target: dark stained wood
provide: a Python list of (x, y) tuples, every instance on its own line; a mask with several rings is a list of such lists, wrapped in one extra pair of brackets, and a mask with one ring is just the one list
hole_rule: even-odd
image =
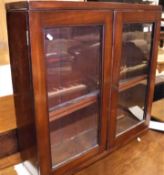
[(148, 130), (148, 126), (145, 125), (144, 121), (141, 121), (143, 122), (137, 124), (137, 125), (132, 128), (131, 128), (127, 131), (122, 134), (122, 133), (116, 137), (116, 147), (119, 148), (124, 145), (126, 144), (131, 140), (137, 136), (138, 136), (142, 133), (144, 133)]
[(85, 98), (81, 100), (66, 106), (55, 110), (51, 112), (50, 113), (50, 122), (51, 122), (58, 119), (71, 113), (78, 110), (88, 106), (96, 102), (97, 101), (97, 97), (95, 96), (91, 96), (93, 97), (89, 97), (85, 99)]
[[(157, 48), (153, 49), (153, 52), (155, 52), (155, 56), (152, 52), (151, 64), (150, 69), (148, 75), (149, 82), (148, 83), (148, 88), (149, 88), (146, 99), (145, 113), (146, 121), (145, 119), (145, 124), (134, 127), (129, 130), (118, 137), (116, 139), (116, 128), (114, 128), (116, 125), (117, 108), (118, 98), (118, 92), (129, 88), (132, 87), (132, 86), (134, 82), (134, 85), (145, 78), (144, 76), (139, 78), (135, 78), (132, 80), (130, 80), (125, 83), (121, 83), (119, 89), (120, 69), (121, 61), (122, 37), (122, 30), (123, 24), (128, 23), (153, 23), (157, 26), (159, 23), (160, 17), (160, 13), (158, 12), (152, 11), (151, 14), (144, 12), (122, 12), (120, 11), (115, 13), (115, 29), (116, 29), (114, 37), (114, 56), (113, 71), (115, 71), (115, 75), (113, 77), (112, 84), (113, 84), (111, 100), (113, 104), (112, 103), (110, 107), (111, 109), (110, 115), (112, 119), (113, 128), (111, 129), (110, 130), (109, 134), (113, 136), (113, 141), (109, 139), (109, 147), (115, 144), (116, 147), (120, 145), (122, 145), (123, 142), (127, 142), (130, 138), (135, 136), (135, 134), (142, 130), (146, 129), (150, 119), (150, 111), (152, 100), (152, 95), (154, 91), (153, 86), (154, 88), (154, 83), (153, 85), (155, 74), (155, 70), (157, 55)], [(157, 36), (153, 38), (153, 48), (156, 47), (159, 34), (159, 30), (155, 27), (154, 31), (153, 36)], [(136, 129), (139, 127), (141, 129)]]
[(101, 70), (103, 75), (102, 80), (102, 114), (100, 121), (102, 124), (101, 123), (100, 139), (101, 145), (99, 146), (103, 147), (100, 149), (102, 150), (106, 149), (106, 145), (108, 134), (107, 135), (107, 130), (109, 126), (108, 124), (109, 116), (109, 110), (110, 98), (109, 100), (110, 95), (112, 71), (112, 54), (113, 34), (113, 29), (111, 26), (113, 22), (113, 19), (114, 15), (110, 12), (111, 13), (107, 12), (105, 17), (104, 32), (103, 34), (104, 44), (102, 47), (104, 50), (104, 52), (102, 56), (103, 60), (102, 66), (102, 70)]
[(26, 20), (27, 16), (27, 12), (17, 12), (13, 14), (13, 13), (8, 12), (7, 15), (7, 20), (8, 32), (10, 52), (10, 58), (12, 75), (14, 94), (14, 100), (15, 104), (16, 114), (18, 133), (18, 139), (19, 151), (21, 152), (21, 156), (23, 160), (32, 158), (35, 159), (36, 153), (34, 150), (33, 153), (29, 152), (29, 148), (36, 146), (35, 131), (34, 125), (33, 96), (33, 88), (31, 76), (31, 69), (30, 65), (31, 63), (29, 50), (30, 52), (30, 46), (28, 46), (27, 37), (28, 24)]
[[(140, 12), (137, 14), (133, 12), (125, 12), (122, 14), (124, 23), (128, 23), (133, 22), (138, 23), (142, 22), (146, 23), (150, 22), (149, 23), (153, 22), (157, 22), (159, 19), (161, 15), (161, 12), (157, 11), (158, 12), (154, 11), (151, 11), (151, 14), (150, 12), (146, 13), (144, 12)], [(143, 17), (144, 15), (144, 19)]]
[[(98, 130), (97, 122), (95, 119), (97, 114), (95, 112), (95, 108), (97, 108), (97, 104), (96, 106), (95, 104), (91, 106), (86, 108), (79, 111), (77, 111), (64, 118), (60, 118), (59, 120), (50, 123), (50, 131), (51, 129), (50, 137), (52, 138), (51, 141), (51, 146), (53, 149), (53, 145), (62, 144), (62, 143), (72, 141), (68, 138), (72, 138), (72, 140), (76, 140), (75, 138), (79, 137), (82, 135), (86, 135), (85, 132), (88, 132), (93, 130), (95, 131), (94, 134), (97, 135), (97, 128)], [(86, 143), (84, 142), (94, 143), (94, 147), (95, 146), (97, 145), (97, 141), (96, 143), (97, 137), (95, 136), (91, 139), (83, 139), (79, 141)], [(81, 144), (81, 146), (84, 145), (85, 147), (85, 144)], [(68, 124), (69, 122), (69, 126)], [(76, 129), (76, 133), (75, 131)]]
[[(51, 146), (52, 157), (52, 161), (54, 165), (58, 165), (63, 163), (63, 164), (68, 162), (71, 160), (68, 158), (71, 158), (79, 154), (80, 151), (80, 154), (86, 154), (88, 153), (83, 150), (88, 150), (92, 145), (92, 149), (99, 146), (96, 143), (96, 139), (92, 139), (96, 137), (97, 133), (97, 128), (94, 128), (92, 129), (85, 130), (85, 133), (81, 134), (76, 134), (71, 140), (69, 139), (62, 140), (62, 142), (57, 143)], [(81, 143), (82, 144), (77, 144), (77, 143)], [(57, 167), (59, 166), (54, 166)]]
[[(106, 157), (90, 166), (75, 174), (76, 175), (109, 175), (109, 173), (113, 175), (119, 175), (121, 174), (126, 175), (130, 175), (134, 174), (141, 175), (145, 174), (154, 175), (154, 174), (163, 175), (164, 169), (163, 165), (164, 163), (163, 157), (164, 155), (163, 148), (164, 140), (163, 133), (153, 131), (149, 131), (148, 133), (140, 137), (142, 142), (138, 142), (136, 138), (131, 142), (125, 146)], [(10, 167), (0, 171), (0, 175), (17, 175), (17, 174), (14, 169), (14, 167)], [(151, 158), (150, 160), (150, 156), (151, 154)]]
[[(120, 4), (114, 3), (109, 3), (53, 2), (27, 2), (23, 5), (18, 3), (8, 5), (8, 24), (9, 34), (10, 52), (12, 69), (14, 86), (15, 100), (18, 127), (19, 143), (23, 160), (27, 159), (32, 159), (32, 161), (39, 171), (41, 175), (47, 175), (52, 174), (56, 175), (71, 174), (76, 172), (110, 153), (139, 135), (147, 131), (150, 111), (151, 107), (155, 72), (158, 37), (159, 33), (160, 11), (160, 7), (156, 6)], [(47, 86), (47, 64), (45, 60), (45, 40), (44, 42), (45, 29), (50, 29), (54, 27), (81, 26), (94, 25), (103, 26), (102, 43), (102, 56), (101, 71), (99, 71), (101, 82), (101, 92), (98, 97), (87, 98), (82, 101), (54, 111), (49, 111), (48, 94), (49, 90)], [(146, 120), (129, 129), (128, 131), (116, 137), (116, 131), (117, 101), (118, 101), (121, 58), (122, 36), (123, 23), (151, 23), (155, 24), (155, 28), (152, 52), (153, 61), (151, 63), (149, 73), (149, 87), (146, 102), (147, 102), (145, 112), (147, 116)], [(95, 126), (93, 121), (94, 115), (85, 115), (85, 112), (77, 116), (80, 118), (81, 126), (78, 122), (75, 134), (73, 131), (76, 126), (64, 128), (65, 131), (60, 131), (65, 124), (77, 120), (76, 115), (73, 118), (71, 115), (75, 112), (80, 112), (98, 102), (97, 98), (100, 99), (99, 107), (100, 111), (99, 128), (99, 144), (94, 147), (85, 153), (72, 159), (71, 161), (56, 168), (52, 167), (51, 146), (56, 146), (55, 144), (60, 141), (60, 134), (65, 138), (73, 138), (70, 142), (70, 146), (74, 144), (74, 137), (86, 128), (88, 133), (90, 128), (97, 130), (97, 125)], [(122, 90), (135, 86), (137, 83), (146, 78), (145, 76), (135, 78), (130, 82), (121, 85)], [(53, 152), (54, 156), (62, 151), (64, 156), (66, 150), (68, 149), (60, 147)], [(77, 140), (83, 140), (88, 144), (87, 139), (81, 136)], [(82, 63), (80, 68), (85, 74), (84, 64)], [(29, 33), (28, 40), (26, 37), (26, 29)], [(52, 145), (50, 137), (55, 137)], [(53, 104), (55, 99), (49, 109), (55, 108)], [(56, 82), (55, 77), (51, 76), (52, 80)], [(19, 34), (17, 28), (21, 24)], [(79, 75), (72, 75), (72, 79)], [(31, 146), (37, 145), (37, 149)], [(66, 98), (71, 99), (69, 94)], [(34, 158), (30, 157), (33, 152)], [(84, 114), (86, 117), (79, 117)], [(94, 131), (90, 136), (95, 135)], [(83, 95), (83, 91), (78, 93)], [(61, 160), (59, 156), (57, 161)], [(64, 118), (63, 115), (69, 116)], [(58, 149), (58, 153), (54, 153)], [(88, 122), (85, 127), (85, 122)]]
[(82, 156), (81, 157), (79, 162), (79, 159), (75, 159), (71, 161), (71, 167), (70, 164), (66, 164), (65, 166), (61, 167), (60, 167), (52, 172), (53, 175), (55, 175), (55, 173), (61, 175), (65, 174), (68, 175), (66, 174), (70, 175), (73, 174), (78, 171), (80, 166), (84, 164), (81, 163), (84, 162), (84, 163), (88, 161), (86, 160), (90, 160), (92, 158), (96, 157), (96, 155), (101, 155), (98, 147), (94, 147), (96, 148), (92, 148), (92, 150), (91, 150), (86, 154)]
[[(141, 134), (145, 134), (148, 130), (147, 127), (144, 126), (144, 125), (140, 125), (142, 126), (137, 127), (138, 132), (136, 132), (136, 134), (133, 139), (132, 137), (130, 138), (129, 136), (128, 140), (126, 137), (125, 140), (119, 145), (118, 143), (116, 147), (112, 147), (110, 150), (106, 150), (100, 154), (95, 155), (92, 159), (89, 159), (83, 163), (77, 166), (73, 169), (70, 171), (64, 174), (69, 175), (70, 175), (74, 174), (82, 169), (86, 168), (90, 165), (103, 158), (108, 156), (110, 157), (112, 152), (116, 151), (118, 149), (126, 144), (130, 141), (134, 140), (134, 138), (138, 138), (136, 137), (143, 135)], [(122, 139), (123, 141), (123, 137), (121, 137), (117, 140), (119, 141), (119, 139)], [(56, 172), (57, 173), (58, 173), (58, 169)], [(101, 172), (104, 173), (104, 170)], [(55, 173), (54, 171), (54, 175), (55, 175)], [(111, 170), (111, 165), (110, 168)], [(63, 172), (62, 170), (61, 173)], [(140, 130), (141, 128), (141, 132)]]
[(19, 151), (18, 150), (17, 135), (16, 130), (10, 130), (12, 131), (5, 132), (0, 134), (0, 158), (6, 157), (11, 155)]
[(61, 9), (68, 9), (66, 10), (75, 9), (94, 9), (98, 10), (106, 9), (123, 10), (121, 9), (139, 10), (161, 10), (161, 7), (159, 6), (155, 6), (151, 5), (151, 6), (140, 4), (133, 4), (123, 3), (119, 3), (109, 2), (111, 3), (105, 2), (54, 2), (50, 1), (42, 2), (34, 2), (30, 1), (29, 3), (25, 2), (17, 3), (13, 3), (7, 4), (7, 9), (10, 10), (16, 9), (19, 10), (27, 9), (32, 10), (42, 10)]
[[(32, 26), (30, 30), (32, 55), (33, 60), (32, 58), (33, 76), (35, 100), (35, 111), (36, 117), (38, 138), (42, 137), (43, 139), (38, 141), (41, 142), (38, 144), (39, 148), (40, 161), (41, 165), (41, 170), (43, 174), (51, 172), (51, 156), (49, 148), (50, 147), (49, 142), (50, 142), (48, 136), (49, 132), (48, 128), (49, 122), (48, 117), (47, 118), (44, 116), (48, 116), (47, 106), (46, 92), (46, 88), (45, 86), (46, 82), (45, 73), (45, 65), (43, 48), (42, 33), (41, 29), (45, 27), (47, 28), (56, 25), (61, 26), (70, 25), (84, 25), (105, 24), (104, 38), (103, 61), (102, 71), (106, 65), (111, 66), (111, 62), (110, 55), (111, 57), (112, 28), (110, 27), (112, 24), (112, 13), (105, 11), (99, 11), (98, 13), (95, 11), (82, 11), (78, 12), (74, 11), (70, 11), (64, 12), (60, 11), (55, 13), (39, 13), (31, 12), (30, 16), (31, 26)], [(110, 82), (108, 78), (111, 70), (112, 69), (108, 68), (103, 75), (102, 88), (103, 86), (102, 97), (102, 110), (100, 128), (100, 143), (99, 152), (102, 152), (104, 150), (106, 142), (106, 130), (107, 126), (106, 125), (108, 110), (107, 105), (108, 107), (109, 86)], [(75, 161), (72, 161), (71, 164), (66, 165), (60, 169), (56, 170), (58, 174), (66, 172), (74, 167), (74, 168), (79, 164), (90, 157), (92, 157), (96, 153), (97, 155), (97, 148), (96, 151), (91, 151)], [(35, 36), (35, 40), (31, 39)], [(47, 164), (43, 163), (47, 161)], [(36, 37), (36, 33), (38, 34)], [(42, 108), (39, 107), (42, 106)]]
[[(43, 138), (37, 140), (38, 146), (38, 157), (40, 166), (39, 168), (43, 175), (46, 174), (50, 174), (51, 170), (51, 157), (50, 146), (49, 129), (49, 124), (47, 107), (46, 102), (47, 101), (46, 96), (46, 92), (45, 71), (45, 67), (43, 61), (44, 60), (43, 55), (43, 45), (40, 43), (43, 43), (41, 27), (40, 21), (40, 17), (39, 13), (30, 13), (29, 19), (30, 21), (30, 33), (31, 49), (32, 65), (33, 79), (34, 95), (35, 115), (35, 120), (37, 124), (36, 127), (37, 138)], [(32, 39), (35, 38), (35, 40)]]
[(19, 1), (21, 2), (10, 3), (6, 4), (6, 8), (9, 12), (10, 9), (11, 11), (17, 9), (23, 10), (27, 10), (28, 8), (28, 2), (24, 1)]
[(118, 15), (118, 13), (115, 13), (114, 16), (114, 29), (113, 38), (114, 36), (113, 43), (113, 53), (112, 60), (113, 58), (112, 68), (112, 72), (114, 72), (114, 74), (112, 76), (111, 89), (110, 104), (109, 109), (110, 109), (109, 113), (109, 117), (108, 126), (109, 126), (108, 131), (108, 148), (112, 149), (112, 146), (113, 148), (115, 144), (116, 128), (116, 122), (117, 110), (116, 112), (117, 106), (117, 100), (115, 99), (118, 99), (119, 81), (119, 75), (118, 77), (120, 70), (120, 63), (119, 58), (121, 58), (121, 54), (120, 49), (122, 41), (122, 28), (123, 30), (122, 23), (122, 15)]

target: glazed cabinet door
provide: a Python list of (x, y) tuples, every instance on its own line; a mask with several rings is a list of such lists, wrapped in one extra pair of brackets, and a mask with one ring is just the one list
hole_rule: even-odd
[(155, 72), (157, 53), (157, 39), (159, 32), (158, 30), (159, 26), (160, 13), (151, 11), (149, 12), (115, 12), (115, 22), (114, 45), (114, 53), (113, 72), (115, 72), (112, 82), (112, 97), (110, 123), (113, 127), (113, 129), (110, 129), (110, 135), (112, 138), (109, 142), (110, 147), (115, 144), (119, 146), (124, 143), (128, 140), (140, 133), (147, 128), (150, 116), (150, 112), (153, 95)]
[(109, 100), (109, 89), (111, 64), (112, 30), (112, 13), (109, 11), (75, 11), (68, 11), (44, 12), (33, 12), (30, 14), (31, 26), (30, 37), (31, 35), (32, 67), (34, 88), (35, 108), (36, 115), (37, 135), (39, 152), (40, 158), (41, 174), (45, 175), (53, 171), (58, 174), (63, 174), (76, 167), (86, 160), (94, 156), (103, 152), (106, 146), (107, 119)]

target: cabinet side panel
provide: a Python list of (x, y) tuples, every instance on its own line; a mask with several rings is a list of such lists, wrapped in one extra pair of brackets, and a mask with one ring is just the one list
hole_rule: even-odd
[[(14, 92), (14, 96), (16, 112), (18, 131), (18, 136), (19, 148), (23, 160), (30, 170), (32, 169), (36, 171), (36, 163), (37, 159), (36, 150), (36, 137), (35, 132), (34, 115), (33, 94), (33, 90), (31, 74), (30, 50), (27, 37), (28, 37), (27, 33), (28, 29), (28, 21), (27, 23), (28, 13), (26, 12), (8, 12), (7, 15), (8, 27), (9, 45), (10, 53), (10, 57), (12, 76)], [(36, 172), (32, 174), (37, 174)]]

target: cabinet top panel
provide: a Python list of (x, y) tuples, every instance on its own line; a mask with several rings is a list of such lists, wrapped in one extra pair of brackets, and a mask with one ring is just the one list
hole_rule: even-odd
[(109, 10), (161, 10), (161, 6), (148, 5), (140, 4), (121, 3), (102, 2), (70, 2), (52, 1), (33, 1), (29, 2), (20, 2), (10, 3), (6, 4), (7, 11), (8, 10), (27, 10), (31, 11), (44, 10), (52, 10), (57, 9), (66, 10), (77, 9), (75, 10), (81, 9), (100, 10), (104, 9)]

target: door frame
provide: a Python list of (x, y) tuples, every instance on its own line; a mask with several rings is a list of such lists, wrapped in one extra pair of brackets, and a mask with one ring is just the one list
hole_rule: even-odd
[[(155, 80), (155, 76), (156, 64), (158, 49), (158, 44), (160, 24), (160, 19), (161, 13), (156, 11), (151, 11), (147, 12), (143, 11), (115, 11), (114, 16), (114, 35), (113, 56), (113, 66), (112, 89), (111, 98), (110, 109), (109, 132), (110, 140), (108, 140), (108, 148), (110, 149), (114, 147), (119, 147), (126, 143), (133, 138), (140, 134), (145, 130), (148, 129), (148, 126), (151, 114), (151, 108), (153, 97), (154, 88)], [(153, 38), (152, 42), (150, 66), (148, 77), (148, 86), (146, 98), (145, 121), (133, 128), (122, 134), (117, 137), (116, 136), (116, 128), (117, 118), (116, 120), (117, 112), (118, 95), (119, 91), (119, 82), (120, 68), (121, 62), (122, 42), (123, 28), (123, 24), (127, 24), (125, 23), (152, 23), (154, 24), (153, 31)]]
[[(113, 15), (112, 11), (106, 10), (61, 10), (57, 11), (33, 11), (29, 13), (30, 21), (30, 31), (31, 53), (32, 69), (32, 73), (34, 92), (35, 118), (35, 120), (37, 139), (38, 155), (40, 171), (41, 175), (50, 174), (54, 173), (57, 174), (62, 174), (67, 172), (78, 166), (83, 162), (98, 154), (102, 153), (106, 149), (107, 133), (108, 109), (109, 104), (110, 88), (110, 83), (112, 60), (112, 42), (113, 26), (112, 28), (113, 20)], [(69, 26), (71, 25), (103, 25), (103, 51), (102, 56), (103, 60), (102, 71), (102, 99), (101, 103), (102, 108), (100, 125), (101, 129), (100, 136), (100, 146), (93, 149), (84, 155), (54, 170), (53, 171), (52, 167), (50, 145), (48, 107), (46, 84), (46, 73), (44, 57), (44, 48), (43, 29), (48, 27), (63, 26)]]

